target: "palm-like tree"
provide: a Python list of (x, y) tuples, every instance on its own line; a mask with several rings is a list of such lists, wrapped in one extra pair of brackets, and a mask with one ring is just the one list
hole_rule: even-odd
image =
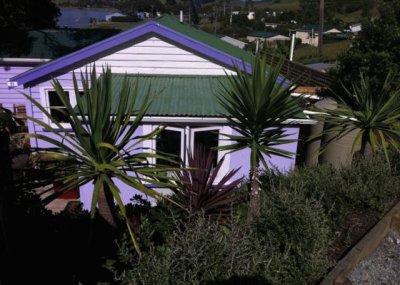
[(232, 152), (248, 148), (251, 150), (250, 163), (250, 177), (251, 183), (250, 198), (249, 221), (259, 212), (259, 200), (260, 184), (259, 180), (260, 170), (260, 161), (265, 169), (269, 169), (268, 165), (266, 161), (266, 157), (276, 156), (288, 158), (292, 157), (294, 154), (279, 147), (284, 144), (290, 143), (296, 141), (292, 139), (288, 139), (289, 134), (284, 128), (284, 122), (294, 118), (299, 114), (300, 110), (296, 102), (290, 96), (293, 85), (289, 84), (286, 80), (281, 80), (280, 73), (280, 66), (274, 68), (265, 64), (265, 58), (258, 55), (253, 59), (251, 74), (245, 71), (242, 71), (239, 67), (235, 67), (236, 75), (227, 75), (229, 83), (225, 86), (221, 83), (221, 90), (218, 97), (219, 102), (226, 112), (226, 118), (231, 126), (239, 135), (224, 135), (234, 143), (219, 148), (225, 150)]
[(356, 130), (357, 134), (352, 144), (352, 153), (360, 146), (358, 152), (364, 156), (377, 151), (379, 149), (383, 149), (386, 159), (390, 166), (388, 151), (388, 146), (392, 146), (395, 150), (400, 151), (400, 88), (393, 88), (394, 75), (389, 73), (384, 83), (378, 93), (374, 92), (369, 80), (362, 73), (360, 82), (352, 85), (350, 89), (343, 86), (343, 90), (334, 94), (334, 98), (337, 102), (337, 108), (332, 110), (323, 110), (315, 117), (326, 123), (326, 128), (318, 137), (329, 134), (330, 138), (325, 145), (334, 140), (340, 139), (352, 132)]
[[(81, 74), (81, 81), (84, 95), (78, 96), (79, 90), (78, 83), (74, 73), (73, 80), (77, 104), (74, 108), (71, 103), (59, 81), (54, 80), (52, 84), (64, 106), (66, 111), (60, 110), (69, 121), (72, 131), (68, 130), (61, 124), (38, 102), (29, 96), (24, 96), (29, 100), (55, 124), (56, 128), (36, 118), (28, 118), (48, 131), (50, 135), (32, 134), (30, 136), (47, 142), (55, 146), (51, 149), (37, 149), (38, 153), (45, 157), (63, 161), (63, 169), (52, 169), (58, 177), (55, 182), (63, 183), (63, 192), (88, 183), (94, 183), (91, 206), (91, 213), (93, 218), (97, 208), (100, 215), (112, 226), (116, 226), (114, 207), (114, 200), (116, 201), (121, 214), (124, 218), (134, 243), (135, 240), (127, 219), (124, 205), (118, 188), (114, 182), (118, 180), (126, 185), (136, 189), (149, 196), (155, 198), (161, 194), (147, 187), (143, 183), (163, 184), (158, 179), (162, 174), (162, 169), (149, 165), (148, 158), (158, 156), (137, 150), (142, 141), (153, 137), (157, 134), (158, 130), (144, 136), (134, 137), (133, 136), (150, 105), (151, 89), (139, 99), (137, 82), (133, 87), (127, 76), (124, 80), (120, 94), (112, 94), (112, 76), (111, 71), (108, 67), (103, 70), (103, 74), (97, 79), (95, 67), (90, 74)], [(113, 99), (113, 95), (118, 97)]]

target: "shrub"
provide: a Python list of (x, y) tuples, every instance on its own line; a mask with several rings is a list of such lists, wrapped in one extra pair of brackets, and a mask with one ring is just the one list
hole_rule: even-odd
[(369, 211), (373, 213), (378, 217), (382, 216), (400, 197), (400, 176), (398, 172), (398, 156), (392, 156), (392, 172), (390, 171), (383, 155), (379, 154), (367, 159), (356, 159), (350, 167), (344, 167), (337, 169), (328, 164), (311, 167), (296, 168), (288, 175), (284, 175), (276, 172), (270, 177), (264, 176), (264, 182), (267, 188), (276, 187), (276, 185), (296, 185), (303, 190), (307, 197), (320, 200), (325, 210), (329, 215), (332, 228), (339, 227), (344, 221), (348, 214), (359, 211)]
[(330, 231), (328, 222), (328, 218), (321, 203), (317, 199), (307, 197), (304, 190), (296, 184), (290, 184), (288, 185), (278, 185), (270, 191), (264, 191), (262, 201), (261, 213), (255, 223), (256, 233), (266, 241), (272, 258), (270, 267), (266, 274), (267, 279), (274, 284), (309, 284), (314, 282), (321, 278), (325, 273), (328, 267), (327, 253), (330, 241)]
[(173, 172), (176, 179), (176, 187), (170, 189), (173, 193), (172, 198), (177, 204), (182, 206), (188, 211), (191, 216), (203, 211), (205, 216), (215, 219), (219, 219), (229, 217), (232, 211), (232, 207), (241, 203), (242, 196), (237, 193), (238, 187), (241, 179), (232, 180), (238, 169), (231, 170), (220, 178), (217, 183), (217, 179), (224, 161), (224, 157), (214, 164), (214, 151), (208, 151), (202, 147), (197, 147), (194, 152), (188, 151), (188, 169)]
[[(166, 239), (164, 244), (151, 243), (142, 248), (144, 251), (142, 257), (138, 257), (127, 240), (122, 240), (118, 262), (110, 266), (122, 284), (244, 284), (306, 284), (317, 280), (325, 273), (327, 266), (326, 256), (328, 245), (328, 234), (327, 219), (322, 207), (317, 200), (305, 197), (302, 191), (297, 192), (288, 187), (273, 191), (263, 196), (262, 213), (252, 228), (231, 218), (231, 224), (224, 227), (209, 219), (202, 217), (185, 224), (176, 222), (174, 229)], [(146, 236), (150, 231), (142, 231), (140, 237), (141, 241), (149, 241)], [(147, 229), (152, 227), (148, 224)]]
[(270, 258), (267, 248), (255, 238), (249, 230), (244, 230), (243, 226), (233, 224), (231, 230), (222, 227), (216, 223), (204, 218), (198, 218), (196, 221), (183, 227), (177, 227), (163, 246), (153, 246), (140, 258), (135, 254), (128, 240), (123, 241), (120, 251), (120, 261), (125, 262), (125, 267), (121, 272), (117, 273), (118, 279), (123, 284), (152, 284), (167, 285), (172, 284), (176, 285), (191, 284), (217, 284), (230, 281), (239, 283), (243, 280), (251, 280), (252, 284), (269, 284), (262, 276), (263, 270), (269, 266)]

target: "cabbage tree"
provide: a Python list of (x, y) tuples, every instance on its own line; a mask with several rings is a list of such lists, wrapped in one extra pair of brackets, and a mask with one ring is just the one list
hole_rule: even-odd
[(389, 73), (378, 91), (372, 87), (370, 80), (361, 73), (360, 82), (354, 83), (349, 89), (342, 85), (342, 92), (335, 93), (334, 97), (337, 103), (337, 108), (330, 110), (322, 110), (315, 118), (325, 122), (325, 129), (317, 138), (327, 134), (330, 138), (323, 147), (321, 151), (323, 151), (326, 145), (332, 141), (340, 139), (354, 131), (357, 133), (353, 141), (351, 150), (353, 154), (356, 150), (363, 156), (371, 154), (379, 150), (383, 150), (387, 161), (390, 165), (388, 150), (389, 145), (398, 152), (400, 151), (400, 85), (393, 89), (393, 84), (396, 82), (393, 74)]
[(155, 136), (159, 131), (157, 130), (147, 135), (133, 137), (150, 105), (152, 93), (149, 87), (147, 94), (139, 94), (138, 82), (133, 83), (125, 76), (121, 90), (119, 94), (112, 94), (112, 72), (109, 67), (103, 69), (103, 74), (97, 79), (95, 67), (90, 74), (81, 74), (82, 93), (79, 87), (77, 79), (73, 73), (73, 82), (77, 105), (72, 106), (59, 80), (54, 80), (52, 84), (59, 98), (66, 107), (60, 110), (67, 119), (71, 129), (67, 129), (60, 123), (38, 102), (29, 96), (25, 95), (56, 127), (46, 123), (39, 119), (30, 117), (33, 122), (41, 126), (49, 135), (40, 133), (29, 136), (52, 144), (55, 148), (47, 149), (38, 149), (37, 152), (42, 158), (61, 161), (63, 166), (53, 166), (53, 171), (56, 176), (55, 182), (63, 183), (63, 192), (89, 183), (93, 184), (93, 191), (91, 205), (91, 214), (93, 218), (97, 209), (100, 215), (112, 226), (116, 226), (116, 222), (114, 210), (114, 200), (117, 204), (120, 214), (125, 218), (126, 224), (134, 241), (134, 237), (128, 222), (124, 205), (116, 181), (120, 181), (126, 186), (134, 188), (151, 197), (156, 198), (161, 195), (144, 184), (154, 184), (163, 185), (159, 178), (164, 177), (162, 169), (149, 164), (149, 158), (159, 157), (140, 148), (142, 142)]
[(288, 138), (289, 134), (285, 129), (285, 122), (296, 117), (300, 110), (295, 100), (290, 96), (293, 85), (280, 77), (280, 66), (274, 67), (267, 65), (264, 58), (258, 55), (253, 60), (250, 73), (243, 71), (236, 65), (235, 69), (236, 75), (227, 75), (229, 83), (225, 85), (221, 84), (221, 89), (218, 95), (218, 101), (225, 111), (226, 118), (232, 128), (236, 131), (237, 135), (224, 134), (233, 144), (220, 147), (220, 149), (232, 152), (250, 148), (250, 178), (251, 179), (249, 221), (258, 213), (260, 205), (260, 162), (267, 171), (269, 167), (265, 159), (273, 156), (291, 158), (294, 154), (281, 148), (281, 145), (296, 141)]

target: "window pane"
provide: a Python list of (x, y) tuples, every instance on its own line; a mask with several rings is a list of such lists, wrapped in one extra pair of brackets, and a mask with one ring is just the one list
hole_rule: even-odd
[(213, 151), (213, 166), (215, 167), (217, 163), (218, 159), (217, 152), (214, 148), (218, 146), (218, 143), (219, 131), (217, 130), (213, 131), (198, 131), (194, 132), (194, 145), (195, 149), (198, 147), (203, 147), (207, 152), (209, 151)]
[[(48, 91), (49, 101), (51, 107), (64, 107), (64, 105), (60, 99), (56, 91)], [(67, 90), (65, 93), (68, 98), (69, 98), (69, 93)]]
[[(179, 161), (181, 158), (181, 133), (182, 132), (165, 129), (158, 136), (156, 140), (156, 151), (161, 154), (163, 153), (167, 153), (176, 156), (176, 160)], [(177, 163), (172, 163), (172, 162), (159, 159), (157, 159), (157, 164), (163, 164), (167, 165), (176, 166), (179, 164)]]
[[(49, 100), (50, 106), (50, 113), (55, 120), (59, 122), (68, 122), (68, 118), (69, 119), (67, 115), (59, 111), (60, 110), (66, 110), (65, 106), (60, 99), (56, 92), (57, 91), (48, 91)], [(69, 99), (69, 92), (65, 92), (66, 95)]]

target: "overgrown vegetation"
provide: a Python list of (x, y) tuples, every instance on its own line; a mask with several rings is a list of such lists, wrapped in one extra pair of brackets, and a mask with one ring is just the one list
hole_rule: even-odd
[[(337, 169), (327, 165), (298, 168), (287, 174), (277, 172), (263, 177), (263, 188), (260, 214), (250, 228), (245, 221), (246, 214), (242, 207), (236, 208), (228, 225), (222, 225), (203, 217), (188, 223), (183, 223), (170, 215), (165, 215), (166, 223), (146, 224), (147, 230), (142, 231), (141, 241), (146, 249), (141, 258), (135, 253), (130, 243), (125, 239), (120, 242), (119, 259), (108, 264), (122, 284), (202, 284), (242, 284), (247, 281), (253, 284), (316, 284), (348, 249), (353, 244), (400, 198), (400, 178), (398, 157), (392, 157), (392, 169), (390, 173), (383, 155), (380, 154), (369, 159), (356, 161), (351, 167)], [(168, 225), (169, 233), (161, 243), (151, 238), (160, 228), (160, 224)]]

